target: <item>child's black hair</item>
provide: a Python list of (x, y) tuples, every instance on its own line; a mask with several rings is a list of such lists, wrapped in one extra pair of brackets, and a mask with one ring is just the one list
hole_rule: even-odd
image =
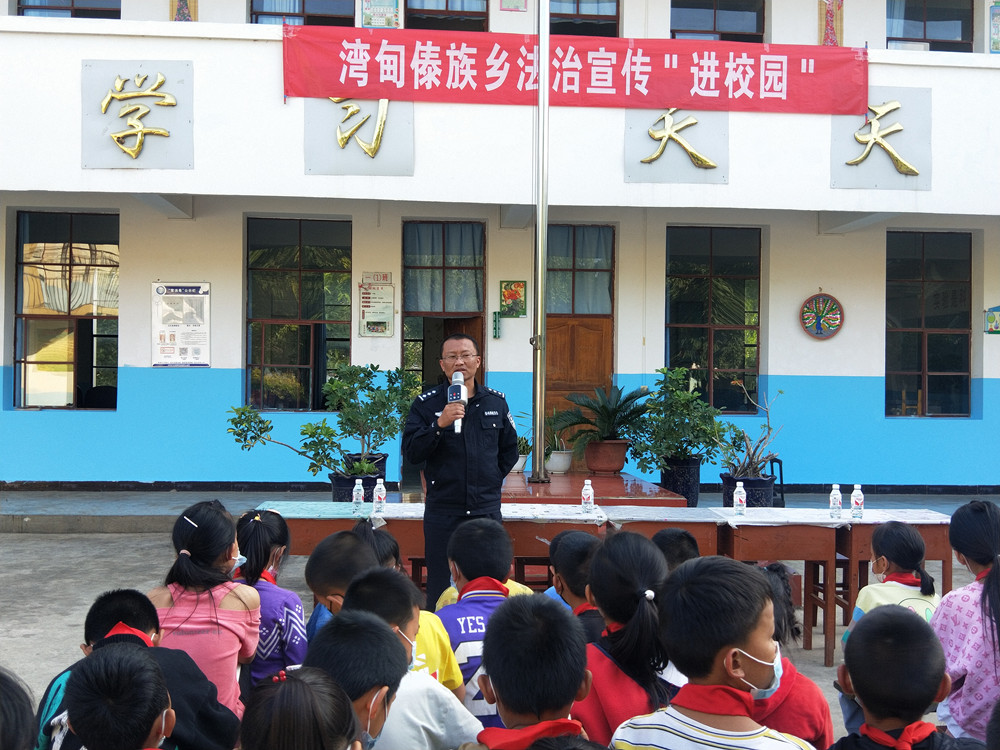
[(606, 538), (594, 552), (589, 575), (590, 590), (598, 608), (606, 617), (624, 627), (602, 637), (601, 644), (622, 670), (644, 689), (654, 706), (665, 705), (669, 698), (667, 684), (657, 676), (668, 662), (668, 652), (663, 643), (660, 630), (663, 602), (663, 586), (667, 576), (666, 562), (662, 554), (649, 539), (633, 532), (619, 532)]
[(378, 566), (378, 561), (370, 547), (356, 535), (349, 531), (341, 531), (327, 536), (316, 545), (309, 557), (305, 566), (305, 579), (308, 586), (315, 594), (322, 596), (331, 591), (345, 592), (353, 577), (366, 570)]
[(384, 567), (393, 567), (399, 570), (403, 569), (399, 545), (394, 536), (383, 528), (375, 529), (370, 519), (362, 519), (358, 521), (352, 529), (354, 533), (372, 548), (380, 565)]
[(666, 528), (658, 531), (653, 535), (652, 540), (666, 559), (669, 571), (673, 571), (676, 567), (690, 559), (694, 559), (700, 556), (699, 548), (696, 540), (690, 532), (684, 529), (676, 528)]
[(171, 538), (178, 556), (166, 575), (166, 584), (176, 583), (186, 589), (208, 590), (231, 579), (231, 573), (219, 566), (219, 559), (236, 540), (236, 526), (232, 517), (218, 500), (200, 502), (187, 508), (175, 522)]
[(490, 616), (483, 641), (482, 664), (500, 701), (512, 712), (539, 717), (546, 713), (570, 708), (584, 680), (587, 663), (585, 635), (579, 621), (564, 606), (547, 596), (516, 596), (504, 601)]
[(925, 544), (921, 535), (913, 526), (897, 521), (889, 521), (877, 525), (873, 531), (871, 543), (874, 558), (885, 556), (887, 561), (896, 565), (906, 571), (915, 573), (920, 579), (920, 593), (925, 596), (931, 596), (935, 594), (934, 578), (924, 569)]
[(346, 750), (359, 733), (358, 722), (351, 703), (345, 691), (324, 672), (314, 668), (305, 667), (261, 681), (253, 690), (248, 700), (240, 731), (242, 750)]
[(29, 750), (35, 747), (37, 736), (37, 725), (30, 694), (23, 682), (12, 672), (0, 667), (0, 730), (0, 747), (4, 750)]
[(350, 611), (335, 615), (310, 641), (303, 666), (320, 668), (343, 688), (352, 702), (374, 687), (389, 686), (388, 700), (394, 696), (402, 678), (408, 670), (409, 662), (404, 648), (396, 634), (385, 621), (368, 612)]
[(410, 578), (398, 571), (385, 567), (367, 570), (353, 579), (344, 596), (341, 612), (355, 610), (373, 613), (391, 625), (404, 629), (414, 617), (413, 607), (420, 608), (423, 604), (424, 597)]
[(110, 630), (119, 622), (146, 633), (160, 631), (160, 625), (156, 608), (146, 595), (134, 589), (117, 589), (105, 592), (98, 596), (88, 611), (84, 624), (84, 643), (91, 645), (105, 637)]
[(744, 644), (760, 620), (761, 615), (771, 598), (771, 589), (764, 575), (758, 567), (723, 557), (709, 556), (687, 561), (671, 572), (665, 586), (665, 620), (663, 638), (675, 667), (688, 678), (703, 678), (711, 672), (717, 655), (722, 648)]
[(949, 541), (953, 549), (982, 566), (988, 566), (989, 571), (983, 580), (983, 593), (981, 599), (982, 617), (987, 626), (993, 651), (997, 651), (1000, 626), (1000, 567), (997, 563), (1000, 552), (1000, 509), (992, 502), (974, 500), (958, 508), (952, 516), (949, 528)]
[(64, 701), (72, 731), (89, 750), (141, 750), (146, 740), (169, 705), (169, 695), (160, 669), (146, 648), (130, 644), (110, 644), (95, 651), (74, 667), (66, 684)]
[(986, 728), (986, 750), (1000, 750), (1000, 701), (998, 701), (992, 710)]
[(762, 568), (771, 590), (771, 596), (774, 608), (774, 618), (775, 628), (773, 638), (782, 646), (786, 646), (793, 642), (800, 642), (802, 634), (802, 627), (797, 618), (793, 601), (789, 570), (782, 562), (773, 562)]
[(562, 578), (573, 595), (580, 598), (585, 597), (585, 589), (589, 581), (590, 565), (595, 550), (600, 544), (600, 539), (583, 531), (571, 530), (556, 535), (550, 547), (550, 562), (553, 568)]
[(564, 735), (557, 737), (547, 737), (539, 739), (528, 746), (527, 750), (606, 750), (606, 746), (600, 744), (586, 739), (581, 736)]
[(874, 608), (857, 622), (844, 648), (845, 664), (858, 699), (869, 714), (878, 719), (900, 719), (908, 724), (919, 720), (933, 703), (945, 671), (945, 661), (941, 644), (926, 620), (905, 607), (894, 605), (885, 605)]
[(289, 557), (290, 536), (287, 523), (279, 513), (267, 510), (252, 510), (243, 514), (237, 522), (236, 530), (240, 553), (248, 559), (240, 568), (240, 573), (247, 584), (253, 586), (260, 579), (270, 560), (274, 550), (281, 547), (285, 548), (280, 565)]
[(486, 518), (480, 518), (461, 523), (449, 539), (447, 550), (448, 559), (455, 562), (465, 579), (470, 581), (485, 576), (504, 582), (508, 577), (513, 558), (513, 547), (506, 529), (497, 521)]

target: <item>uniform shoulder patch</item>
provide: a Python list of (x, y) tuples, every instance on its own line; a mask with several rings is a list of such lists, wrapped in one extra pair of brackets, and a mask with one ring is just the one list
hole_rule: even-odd
[(505, 398), (504, 392), (491, 388), (487, 386), (482, 386), (486, 391), (492, 394), (500, 397)]
[(423, 401), (432, 396), (438, 393), (440, 389), (440, 386), (434, 388), (419, 395), (418, 398), (419, 400)]

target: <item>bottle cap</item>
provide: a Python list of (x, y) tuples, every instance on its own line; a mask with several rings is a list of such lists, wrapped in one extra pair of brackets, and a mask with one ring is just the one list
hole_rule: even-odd
[(832, 489), (838, 490), (840, 489), (840, 485), (838, 484), (833, 484), (832, 487)]
[(737, 481), (736, 485), (738, 488), (742, 488), (744, 486), (742, 481)]
[(855, 490), (859, 490), (861, 489), (861, 485), (859, 484), (855, 484), (854, 487)]

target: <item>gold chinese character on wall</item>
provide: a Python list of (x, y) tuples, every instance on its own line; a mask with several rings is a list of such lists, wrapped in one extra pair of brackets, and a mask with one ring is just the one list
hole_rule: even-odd
[[(702, 169), (713, 169), (717, 167), (715, 162), (695, 150), (687, 140), (678, 134), (681, 130), (699, 123), (697, 119), (689, 115), (679, 122), (674, 122), (673, 116), (679, 108), (671, 108), (656, 119), (648, 130), (649, 137), (659, 142), (659, 147), (653, 154), (639, 161), (648, 164), (655, 161), (661, 157), (669, 141), (673, 140), (686, 152), (693, 165)], [(655, 127), (662, 122), (663, 128)]]
[(374, 159), (378, 152), (383, 138), (389, 103), (389, 99), (379, 99), (374, 131), (370, 141), (364, 141), (358, 133), (359, 129), (370, 119), (371, 113), (366, 114), (358, 121), (346, 129), (340, 127), (362, 112), (361, 107), (351, 102), (349, 98), (330, 97), (331, 101), (340, 105), (345, 114), (337, 128), (336, 134), (338, 145), (342, 150), (346, 147), (352, 136), (360, 147), (370, 158)]
[[(148, 77), (146, 74), (138, 74), (131, 80), (117, 76), (113, 85), (113, 89), (109, 89), (101, 103), (101, 112), (105, 114), (113, 100), (122, 103), (117, 116), (126, 119), (127, 129), (109, 135), (121, 150), (134, 160), (141, 153), (146, 135), (169, 137), (169, 131), (163, 128), (149, 127), (142, 120), (151, 112), (151, 108), (144, 103), (133, 103), (133, 100), (146, 98), (154, 100), (154, 106), (176, 106), (177, 102), (173, 95), (160, 90), (166, 81), (162, 73), (157, 73), (156, 80), (145, 89), (141, 89)], [(136, 90), (126, 90), (126, 84), (134, 84)], [(131, 145), (127, 142), (132, 138), (136, 139)]]
[[(903, 127), (899, 122), (883, 127), (882, 118), (902, 107), (899, 101), (888, 101), (880, 105), (869, 105), (868, 109), (876, 116), (867, 121), (865, 125), (854, 133), (854, 139), (865, 147), (862, 153), (854, 159), (847, 161), (846, 164), (856, 166), (866, 160), (876, 145), (886, 152), (897, 172), (904, 175), (915, 176), (919, 175), (919, 171), (911, 164), (904, 159), (900, 155), (885, 139), (889, 136), (902, 131)], [(867, 127), (868, 132), (864, 132)]]

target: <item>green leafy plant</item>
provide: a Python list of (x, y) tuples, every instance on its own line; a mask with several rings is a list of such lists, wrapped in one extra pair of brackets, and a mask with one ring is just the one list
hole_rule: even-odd
[(723, 412), (704, 401), (691, 380), (687, 368), (680, 367), (672, 369), (662, 368), (657, 371), (661, 376), (645, 401), (646, 413), (635, 428), (631, 452), (639, 467), (643, 472), (671, 470), (666, 459), (687, 459), (700, 457), (702, 464), (713, 460), (720, 450), (718, 439), (720, 429), (716, 419)]
[[(533, 447), (530, 435), (531, 425), (531, 415), (527, 413), (521, 412), (514, 419), (518, 429), (517, 443), (518, 455), (528, 456), (532, 453)], [(527, 422), (528, 428), (524, 427)]]
[(339, 472), (342, 468), (338, 456), (341, 452), (341, 446), (337, 438), (337, 433), (324, 419), (317, 423), (309, 423), (302, 425), (300, 432), (302, 438), (299, 448), (271, 437), (273, 426), (272, 422), (266, 419), (252, 406), (233, 407), (227, 412), (235, 415), (227, 421), (231, 425), (227, 430), (240, 445), (242, 450), (250, 450), (257, 445), (271, 443), (285, 447), (310, 460), (308, 470), (315, 476), (323, 469), (333, 472)]
[(563, 436), (563, 430), (554, 428), (553, 424), (559, 412), (554, 407), (553, 414), (545, 419), (545, 439), (544, 458), (548, 459), (554, 451), (563, 451), (568, 450), (566, 441)]
[[(641, 389), (635, 389), (627, 393), (620, 387), (614, 386), (609, 390), (595, 388), (593, 396), (580, 393), (572, 393), (566, 398), (576, 406), (554, 415), (551, 422), (552, 429), (559, 431), (576, 429), (568, 439), (576, 452), (581, 452), (586, 444), (596, 441), (631, 439), (645, 411), (645, 406), (641, 399), (645, 395)], [(591, 416), (584, 413), (583, 409), (587, 410)]]
[(732, 384), (737, 385), (742, 389), (748, 401), (764, 414), (765, 420), (756, 439), (752, 439), (748, 433), (732, 424), (721, 425), (717, 442), (722, 452), (722, 464), (733, 477), (750, 478), (764, 476), (764, 468), (772, 458), (777, 458), (777, 454), (769, 448), (783, 427), (772, 428), (770, 410), (774, 402), (783, 392), (779, 390), (773, 399), (768, 400), (766, 394), (762, 394), (760, 403), (754, 400), (749, 394), (742, 380), (733, 380)]

